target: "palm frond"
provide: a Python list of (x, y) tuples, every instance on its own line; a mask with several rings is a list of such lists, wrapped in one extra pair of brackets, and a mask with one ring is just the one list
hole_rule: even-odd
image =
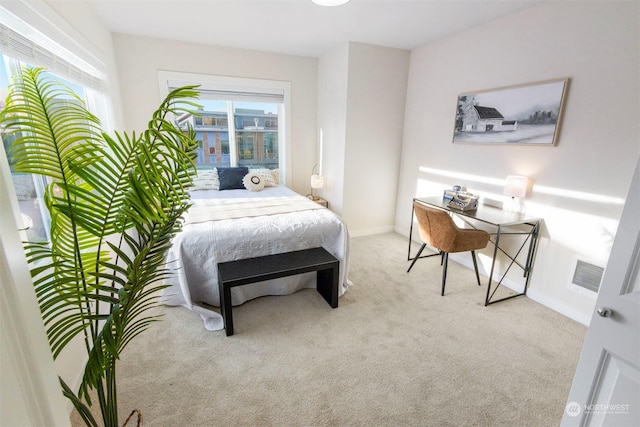
[(102, 153), (99, 137), (99, 120), (85, 109), (82, 102), (73, 91), (55, 80), (43, 75), (43, 68), (23, 69), (10, 86), (11, 95), (3, 112), (0, 121), (7, 131), (8, 135), (18, 135), (17, 139), (10, 149), (10, 156), (15, 159), (15, 169), (20, 172), (44, 175), (63, 182), (73, 174), (72, 165), (87, 165), (99, 160)]
[(45, 192), (45, 202), (51, 218), (51, 244), (25, 243), (28, 261), (34, 265), (31, 271), (36, 294), (54, 358), (76, 337), (83, 336), (88, 356), (81, 385), (76, 396), (61, 379), (63, 392), (72, 402), (88, 425), (96, 425), (87, 407), (91, 405), (90, 390), (96, 389), (105, 425), (117, 425), (116, 361), (127, 344), (160, 318), (150, 311), (157, 305), (158, 291), (164, 287), (162, 283), (173, 271), (166, 265), (166, 254), (176, 233), (181, 230), (184, 214), (189, 209), (187, 187), (192, 183), (196, 145), (194, 129), (181, 130), (169, 118), (195, 112), (199, 105), (192, 101), (198, 94), (195, 86), (173, 89), (153, 114), (146, 130), (139, 134), (116, 133), (113, 138), (100, 131), (98, 119), (88, 112), (72, 91), (44, 75), (42, 69), (24, 69), (22, 75), (11, 85), (9, 100), (0, 117), (0, 122), (16, 139), (11, 148), (17, 171), (44, 175), (50, 179)]

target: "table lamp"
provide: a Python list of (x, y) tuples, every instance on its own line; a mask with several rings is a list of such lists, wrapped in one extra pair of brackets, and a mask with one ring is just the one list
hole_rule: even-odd
[(508, 196), (511, 198), (504, 203), (503, 209), (509, 211), (521, 213), (524, 211), (524, 205), (521, 200), (526, 194), (529, 178), (524, 176), (509, 175), (506, 179), (503, 194)]
[(313, 200), (317, 200), (318, 198), (314, 196), (313, 191), (315, 189), (320, 189), (324, 187), (324, 180), (323, 176), (317, 173), (313, 173), (317, 170), (317, 164), (313, 169), (312, 173), (310, 182), (311, 192), (311, 197)]

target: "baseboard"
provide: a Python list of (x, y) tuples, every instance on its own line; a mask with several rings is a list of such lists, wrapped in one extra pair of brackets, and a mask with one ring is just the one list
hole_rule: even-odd
[(349, 233), (350, 237), (359, 237), (387, 233), (395, 231), (394, 226), (386, 226), (382, 227), (378, 227), (365, 229), (357, 229), (355, 230), (349, 229)]
[[(591, 318), (567, 305), (550, 298), (530, 287), (527, 290), (527, 297), (532, 300), (544, 306), (569, 318), (586, 326), (589, 326)], [(470, 256), (465, 257), (463, 253), (457, 254), (450, 254), (448, 258), (462, 265), (473, 271), (473, 264)], [(522, 292), (524, 288), (524, 284), (518, 283), (507, 277), (502, 280), (502, 285), (516, 292)], [(478, 267), (481, 275), (488, 277), (488, 272), (485, 271), (479, 263)], [(501, 272), (495, 272), (496, 277)]]
[(571, 307), (549, 298), (537, 291), (533, 288), (529, 288), (526, 296), (544, 306), (561, 314), (573, 320), (586, 326), (590, 326), (591, 316), (579, 312)]
[(395, 226), (392, 231), (393, 231), (396, 233), (408, 238), (409, 237), (409, 233), (408, 230), (403, 227), (404, 228), (402, 228)]

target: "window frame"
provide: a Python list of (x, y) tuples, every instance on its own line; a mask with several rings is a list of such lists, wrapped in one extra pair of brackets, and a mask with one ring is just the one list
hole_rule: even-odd
[[(282, 184), (286, 184), (291, 181), (291, 144), (290, 139), (292, 134), (291, 129), (291, 82), (239, 77), (220, 76), (216, 75), (159, 70), (158, 75), (160, 99), (164, 99), (171, 89), (187, 85), (199, 85), (201, 90), (216, 92), (222, 91), (239, 94), (246, 93), (265, 96), (264, 102), (274, 102), (266, 100), (269, 96), (282, 96), (282, 101), (278, 113), (278, 165)], [(235, 123), (229, 122), (229, 144), (233, 144), (232, 137), (235, 133)], [(237, 165), (238, 159), (232, 156), (231, 163)]]

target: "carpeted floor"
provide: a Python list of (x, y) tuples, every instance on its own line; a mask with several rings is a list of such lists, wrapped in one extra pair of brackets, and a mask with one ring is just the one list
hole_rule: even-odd
[[(474, 272), (450, 261), (446, 297), (439, 294), (441, 268), (436, 258), (420, 260), (407, 275), (406, 239), (396, 233), (352, 238), (350, 277), (354, 285), (341, 299), (338, 309), (331, 309), (315, 290), (304, 290), (293, 295), (258, 298), (234, 309), (235, 336), (226, 337), (224, 331), (207, 332), (198, 315), (180, 307), (161, 307), (165, 319), (134, 340), (124, 352), (119, 367), (119, 400), (122, 422), (133, 408), (141, 409), (145, 426), (555, 426), (560, 422), (587, 327), (522, 297), (487, 307), (483, 306), (485, 288), (476, 286)], [(73, 425), (81, 425), (76, 414), (72, 415)]]

